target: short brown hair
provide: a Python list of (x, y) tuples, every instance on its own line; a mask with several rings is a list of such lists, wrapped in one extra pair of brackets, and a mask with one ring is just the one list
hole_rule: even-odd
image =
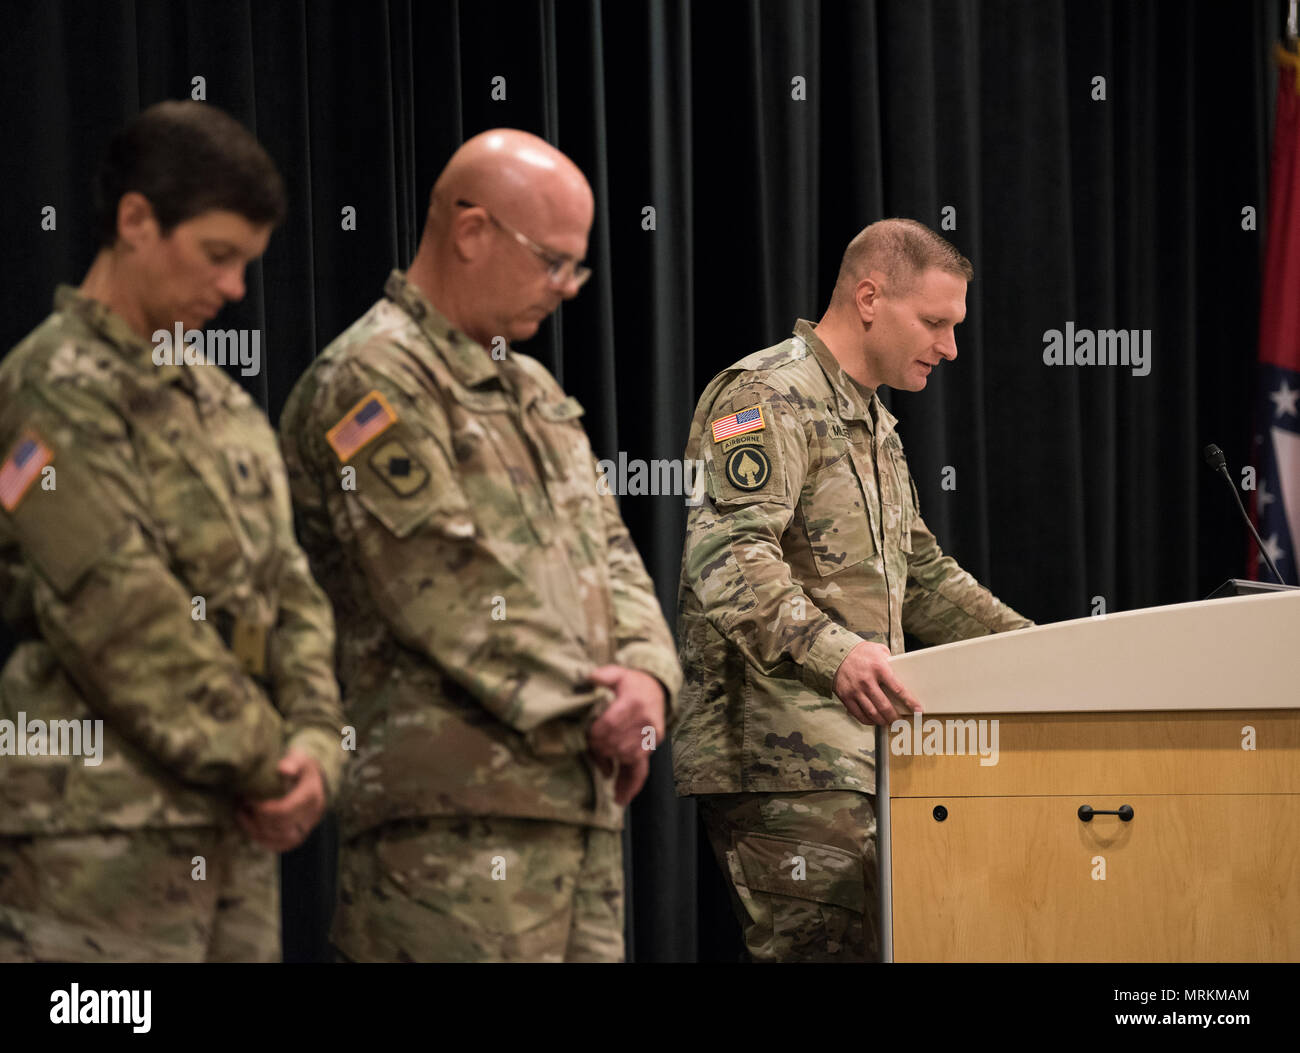
[(213, 105), (188, 100), (160, 102), (149, 107), (113, 136), (94, 183), (96, 233), (101, 247), (111, 247), (117, 239), (117, 217), (120, 198), (129, 191), (139, 192), (150, 202), (164, 237), (177, 225), (212, 209), (237, 213), (254, 225), (278, 225), (285, 213), (285, 187), (273, 162), (256, 138), (240, 122)]
[(903, 218), (889, 218), (870, 224), (851, 240), (843, 254), (832, 300), (851, 295), (853, 287), (872, 270), (885, 274), (887, 292), (891, 295), (905, 294), (924, 270), (936, 268), (969, 281), (974, 277), (973, 265), (949, 241), (919, 221)]

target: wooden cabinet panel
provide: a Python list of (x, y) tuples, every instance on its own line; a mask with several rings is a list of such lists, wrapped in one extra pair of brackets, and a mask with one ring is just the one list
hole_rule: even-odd
[[(893, 732), (888, 733), (891, 796), (898, 797), (949, 795), (1008, 796), (1027, 794), (1114, 794), (1300, 793), (1300, 715), (1293, 710), (1234, 710), (1161, 713), (1066, 714), (1062, 713), (929, 717), (938, 722), (998, 719), (996, 764), (984, 764), (976, 752), (977, 735), (965, 728), (950, 738), (966, 747), (966, 756), (893, 755)], [(1255, 749), (1242, 748), (1248, 737)]]
[[(894, 957), (896, 961), (1300, 961), (1300, 796), (1289, 794), (1120, 794), (1094, 791), (1073, 796), (897, 798), (891, 800)], [(1132, 822), (1102, 815), (1085, 824), (1075, 814), (1082, 803), (1098, 809), (1134, 808)], [(932, 814), (936, 804), (948, 810), (941, 823)], [(1105, 880), (1097, 880), (1098, 858), (1104, 860)]]

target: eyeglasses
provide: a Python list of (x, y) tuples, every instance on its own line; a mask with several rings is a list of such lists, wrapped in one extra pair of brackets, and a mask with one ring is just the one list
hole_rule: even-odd
[[(580, 289), (592, 275), (592, 269), (580, 264), (571, 258), (560, 256), (538, 244), (519, 231), (500, 220), (484, 207), (483, 209), (489, 220), (498, 228), (511, 236), (530, 251), (546, 266), (548, 278), (551, 284), (557, 287), (563, 287), (573, 282)], [(483, 208), (465, 199), (460, 199), (455, 202), (456, 207), (465, 208)]]

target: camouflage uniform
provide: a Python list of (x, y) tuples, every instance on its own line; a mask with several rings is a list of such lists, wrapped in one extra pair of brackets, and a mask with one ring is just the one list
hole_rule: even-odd
[(874, 797), (855, 791), (835, 790), (785, 794), (755, 793), (701, 796), (700, 814), (720, 869), (729, 883), (734, 912), (741, 921), (746, 949), (753, 961), (849, 962), (873, 960), (879, 957), (878, 917), (872, 906), (878, 891)]
[(466, 816), (399, 820), (368, 829), (349, 842), (340, 875), (340, 908), (333, 938), (346, 959), (372, 961), (612, 962), (622, 959), (624, 922), (622, 841), (619, 832), (574, 824), (494, 817)]
[[(707, 496), (689, 515), (679, 591), (678, 626), (685, 680), (673, 752), (678, 794), (713, 796), (702, 813), (722, 869), (733, 882), (751, 955), (779, 959), (799, 958), (812, 943), (805, 919), (788, 932), (770, 909), (754, 910), (749, 890), (804, 897), (829, 918), (822, 945), (842, 943), (835, 931), (864, 934), (836, 953), (840, 959), (871, 957), (874, 916), (874, 735), (850, 716), (831, 690), (840, 663), (862, 640), (881, 643), (901, 654), (904, 629), (928, 643), (945, 643), (1032, 624), (1000, 602), (942, 552), (923, 520), (893, 418), (874, 394), (852, 381), (806, 321), (799, 320), (792, 338), (745, 358), (714, 378), (699, 400), (685, 455), (706, 465)], [(806, 856), (806, 878), (791, 881), (780, 838), (792, 838), (822, 854), (822, 863)], [(866, 881), (862, 896), (843, 894), (843, 874), (853, 866), (830, 850), (856, 852)], [(842, 792), (826, 797), (811, 791), (845, 791), (870, 796), (862, 807), (847, 807)], [(783, 818), (787, 810), (808, 817), (795, 829)]]
[(72, 756), (0, 755), (0, 960), (273, 960), (279, 958), (278, 859), (247, 840), (233, 818), (237, 800), (275, 797), (285, 792), (276, 766), (291, 746), (317, 759), (329, 796), (337, 790), (343, 758), (331, 612), (294, 539), (286, 479), (272, 428), (246, 394), (216, 366), (155, 365), (154, 348), (104, 305), (61, 286), (51, 315), (0, 363), (0, 602), (20, 641), (0, 676), (0, 719), (16, 722), (103, 719), (101, 764)]
[[(447, 322), (399, 271), (391, 274), (383, 298), (327, 348), (295, 388), (280, 424), (302, 543), (335, 608), (345, 706), (357, 735), (357, 757), (346, 771), (341, 800), (340, 903), (335, 925), (335, 945), (350, 959), (621, 957), (621, 868), (615, 865), (623, 811), (613, 800), (613, 782), (586, 755), (586, 728), (610, 693), (586, 681), (591, 668), (612, 662), (651, 673), (667, 688), (670, 708), (681, 681), (670, 632), (612, 496), (600, 495), (594, 457), (579, 419), (582, 409), (534, 359), (510, 351), (500, 360)], [(491, 859), (505, 859), (505, 883), (492, 884)]]

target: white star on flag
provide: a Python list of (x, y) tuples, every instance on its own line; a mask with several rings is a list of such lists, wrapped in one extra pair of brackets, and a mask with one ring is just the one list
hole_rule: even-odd
[(1272, 494), (1268, 493), (1266, 482), (1260, 481), (1257, 491), (1257, 508), (1261, 514), (1275, 498)]
[[(1276, 564), (1282, 559), (1284, 555), (1283, 547), (1279, 544), (1276, 533), (1264, 540), (1264, 551), (1266, 551), (1269, 558)], [(1264, 557), (1262, 552), (1257, 558), (1259, 564), (1264, 564)]]
[[(1271, 432), (1278, 474), (1281, 504), (1289, 530), (1293, 560), (1300, 551), (1300, 484), (1300, 440), (1300, 433), (1291, 430), (1274, 427)], [(1300, 396), (1300, 389), (1294, 393)]]
[(1276, 416), (1280, 418), (1287, 415), (1294, 416), (1300, 415), (1300, 411), (1297, 407), (1297, 401), (1300, 397), (1300, 389), (1291, 389), (1284, 379), (1278, 390), (1270, 393), (1268, 397), (1274, 404), (1276, 408)]

